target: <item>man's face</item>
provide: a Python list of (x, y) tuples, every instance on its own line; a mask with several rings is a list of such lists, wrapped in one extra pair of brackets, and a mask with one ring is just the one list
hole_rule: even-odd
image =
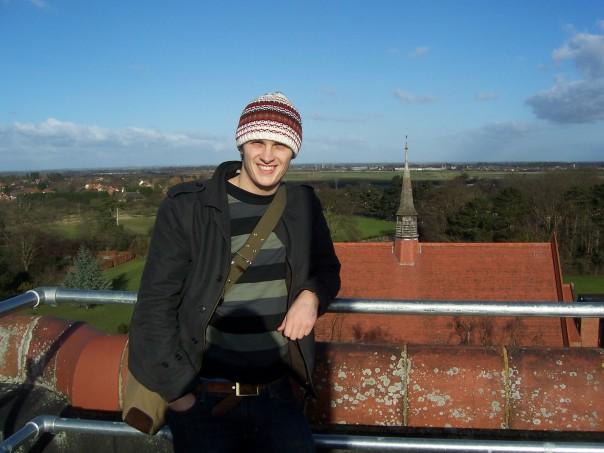
[(293, 153), (289, 147), (283, 144), (270, 140), (253, 140), (245, 143), (242, 147), (242, 152), (243, 162), (239, 179), (239, 186), (243, 189), (249, 192), (261, 195), (269, 195), (275, 193), (280, 182), (287, 172)]

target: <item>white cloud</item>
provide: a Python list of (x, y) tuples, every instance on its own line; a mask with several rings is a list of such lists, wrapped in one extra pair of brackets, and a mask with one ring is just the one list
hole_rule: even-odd
[(498, 99), (499, 97), (498, 93), (494, 92), (487, 91), (485, 92), (479, 92), (475, 94), (475, 100), (480, 101), (490, 101)]
[(559, 123), (584, 123), (593, 122), (604, 119), (604, 78), (566, 82), (558, 82), (554, 87), (540, 92), (527, 99), (526, 103), (531, 106), (537, 117)]
[(17, 141), (23, 143), (34, 144), (42, 142), (49, 145), (53, 144), (61, 146), (82, 145), (107, 145), (124, 147), (140, 144), (159, 144), (171, 147), (192, 146), (215, 146), (217, 142), (199, 136), (195, 134), (181, 133), (166, 133), (151, 129), (135, 127), (129, 127), (122, 129), (114, 130), (92, 125), (83, 125), (50, 118), (40, 124), (24, 123), (16, 123), (12, 126), (0, 129), (4, 136), (8, 136)]
[(430, 95), (421, 95), (413, 94), (407, 91), (400, 89), (394, 89), (393, 95), (397, 98), (403, 103), (428, 103), (436, 101), (438, 99), (434, 96)]
[(556, 76), (554, 86), (548, 89), (541, 91), (526, 99), (526, 103), (531, 106), (536, 117), (558, 123), (586, 123), (604, 120), (604, 35), (600, 34), (579, 33), (575, 31), (570, 39), (552, 52), (552, 59), (556, 62), (572, 60), (582, 78), (578, 80), (570, 81), (564, 76)]
[(422, 46), (415, 48), (410, 54), (409, 52), (409, 57), (414, 58), (418, 58), (426, 55), (430, 50), (430, 48), (426, 46)]
[(34, 166), (38, 168), (65, 168), (82, 167), (148, 165), (176, 164), (175, 160), (182, 158), (188, 164), (208, 160), (208, 154), (233, 148), (231, 141), (223, 138), (184, 132), (164, 132), (153, 129), (134, 127), (112, 129), (91, 125), (86, 125), (50, 118), (38, 124), (28, 123), (16, 123), (6, 126), (0, 126), (0, 167), (17, 169)]
[(604, 77), (604, 35), (600, 35), (584, 33), (577, 33), (561, 47), (553, 51), (552, 56), (553, 60), (557, 62), (565, 60), (573, 60), (578, 70), (585, 78), (590, 79)]

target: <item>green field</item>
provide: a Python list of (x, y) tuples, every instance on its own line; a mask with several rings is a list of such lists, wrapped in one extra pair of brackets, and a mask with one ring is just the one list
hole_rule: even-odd
[[(124, 226), (124, 229), (135, 234), (140, 234), (144, 235), (149, 233), (155, 221), (155, 216), (137, 216), (125, 214), (120, 214), (119, 224)], [(82, 221), (76, 217), (71, 216), (63, 220), (50, 224), (49, 227), (53, 230), (71, 239), (74, 239), (81, 235), (82, 227)]]
[[(113, 304), (103, 305), (94, 305), (89, 308), (75, 304), (63, 304), (57, 307), (42, 305), (35, 309), (27, 309), (23, 313), (34, 315), (54, 316), (59, 318), (83, 321), (104, 332), (112, 334), (121, 333), (119, 329), (129, 325), (134, 305)], [(145, 260), (138, 258), (104, 272), (106, 278), (115, 283), (113, 289), (132, 291), (137, 291), (139, 286)]]
[(76, 239), (80, 234), (81, 223), (78, 221), (67, 220), (69, 221), (56, 222), (49, 225), (49, 228), (55, 232), (64, 236), (70, 239)]
[[(353, 171), (349, 170), (335, 171), (301, 171), (293, 169), (286, 174), (286, 180), (293, 181), (319, 181), (323, 182), (332, 181), (390, 181), (393, 177), (402, 175), (402, 171)], [(486, 171), (472, 170), (465, 171), (457, 170), (411, 170), (411, 177), (413, 181), (428, 180), (448, 180), (453, 179), (462, 175), (466, 175), (471, 178), (486, 179), (499, 179), (505, 176), (522, 174), (531, 175), (538, 175), (538, 172), (525, 172)]]
[(133, 233), (138, 234), (146, 234), (150, 231), (154, 224), (155, 220), (155, 216), (132, 216), (125, 214), (120, 214), (119, 224), (124, 226), (125, 229)]
[(580, 294), (590, 294), (588, 293), (604, 294), (604, 275), (568, 275), (564, 277), (564, 283), (574, 283), (575, 289), (575, 293)]
[(359, 216), (355, 216), (355, 221), (361, 233), (362, 239), (365, 239), (374, 237), (394, 234), (395, 226), (395, 222), (381, 219)]
[(101, 331), (112, 334), (121, 333), (118, 329), (121, 324), (124, 327), (129, 325), (133, 309), (133, 305), (114, 304), (100, 305), (96, 305), (89, 308), (84, 307), (77, 304), (63, 304), (56, 307), (48, 305), (42, 305), (35, 309), (30, 309), (24, 310), (24, 314), (46, 316), (51, 316), (65, 319), (82, 321), (87, 323)]
[(107, 279), (113, 283), (113, 289), (116, 289), (128, 291), (137, 291), (139, 286), (145, 261), (143, 258), (137, 258), (135, 259), (113, 268), (108, 269), (103, 273)]
[(395, 223), (392, 221), (362, 216), (358, 216), (328, 215), (328, 222), (331, 234), (331, 237), (334, 242), (351, 242), (364, 241), (376, 238), (382, 238), (385, 236), (392, 236), (395, 229)]

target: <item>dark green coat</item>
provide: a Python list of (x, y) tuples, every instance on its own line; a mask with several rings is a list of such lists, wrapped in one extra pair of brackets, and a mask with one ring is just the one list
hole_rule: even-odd
[[(234, 176), (242, 163), (233, 161), (220, 164), (211, 180), (185, 183), (173, 187), (159, 208), (150, 247), (130, 328), (129, 345), (129, 367), (134, 376), (148, 388), (159, 393), (166, 401), (173, 401), (191, 390), (201, 367), (205, 342), (205, 331), (220, 299), (230, 266), (230, 223), (226, 191), (226, 180)], [(340, 267), (318, 199), (310, 186), (288, 184), (286, 209), (275, 231), (285, 245), (289, 294), (288, 307), (302, 290), (307, 289), (316, 293), (320, 301), (320, 315), (324, 312), (328, 303), (336, 296), (340, 286), (339, 271)], [(290, 342), (290, 354), (293, 375), (312, 391), (311, 375), (314, 365), (314, 333), (300, 340)]]

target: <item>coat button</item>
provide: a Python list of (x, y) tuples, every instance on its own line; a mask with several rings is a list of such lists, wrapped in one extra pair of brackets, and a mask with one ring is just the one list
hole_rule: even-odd
[(195, 344), (198, 344), (198, 339), (194, 337), (192, 339), (191, 337), (191, 341)]
[(201, 306), (199, 309), (200, 312), (202, 312), (206, 311), (206, 307), (205, 306)]
[(222, 280), (222, 275), (218, 275), (216, 279), (217, 282), (221, 282)]
[(169, 364), (168, 363), (164, 361), (165, 362), (161, 362), (161, 364), (164, 368), (168, 368), (169, 366)]

